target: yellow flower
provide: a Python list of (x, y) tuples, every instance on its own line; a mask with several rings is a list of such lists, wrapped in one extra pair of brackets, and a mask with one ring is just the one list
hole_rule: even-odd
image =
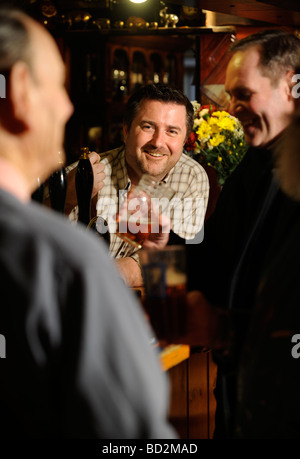
[(211, 138), (209, 142), (212, 147), (215, 147), (222, 143), (225, 139), (225, 136), (220, 134), (216, 134), (213, 138)]
[(200, 139), (204, 138), (208, 139), (211, 134), (211, 128), (209, 124), (204, 120), (200, 125), (196, 132)]
[(230, 131), (234, 131), (236, 127), (236, 125), (235, 121), (230, 118), (226, 117), (228, 118), (223, 118), (221, 119), (219, 124), (222, 129)]
[(224, 111), (216, 111), (214, 112), (213, 112), (212, 116), (219, 118), (226, 116), (229, 116), (227, 115), (229, 114)]
[(212, 123), (210, 123), (211, 130), (211, 134), (214, 136), (215, 135), (221, 134), (222, 133), (222, 129), (217, 125)]
[(209, 120), (210, 123), (218, 126), (220, 130), (224, 130), (233, 131), (237, 128), (237, 124), (234, 118), (230, 116), (227, 112), (223, 111), (217, 111), (215, 112), (214, 112)]
[(189, 143), (187, 143), (187, 150), (189, 154), (200, 162), (212, 166), (216, 171), (220, 185), (223, 185), (230, 174), (240, 162), (244, 155), (247, 149), (244, 137), (243, 129), (238, 119), (234, 117), (224, 110), (217, 110), (212, 106), (202, 106), (196, 101), (193, 102), (194, 110), (194, 122), (193, 131), (194, 135)]

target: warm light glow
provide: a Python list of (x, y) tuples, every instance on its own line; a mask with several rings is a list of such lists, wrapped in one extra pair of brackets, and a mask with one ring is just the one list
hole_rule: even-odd
[(130, 0), (131, 2), (136, 3), (143, 3), (148, 0)]

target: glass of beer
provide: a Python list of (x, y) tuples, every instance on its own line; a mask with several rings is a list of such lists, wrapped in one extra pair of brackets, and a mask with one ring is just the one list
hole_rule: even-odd
[(125, 197), (121, 205), (120, 210), (116, 218), (118, 227), (117, 232), (118, 237), (140, 249), (141, 249), (144, 241), (148, 238), (150, 234), (159, 232), (159, 214), (169, 215), (170, 209), (170, 202), (176, 193), (163, 182), (160, 182), (148, 174), (144, 174), (137, 186), (132, 189)]
[(148, 315), (153, 328), (159, 340), (171, 342), (177, 342), (178, 338), (184, 335), (186, 330), (186, 285), (187, 281), (186, 270), (185, 247), (175, 245), (173, 246), (167, 246), (162, 249), (144, 249), (140, 251), (139, 256), (143, 275), (145, 294), (144, 306)]

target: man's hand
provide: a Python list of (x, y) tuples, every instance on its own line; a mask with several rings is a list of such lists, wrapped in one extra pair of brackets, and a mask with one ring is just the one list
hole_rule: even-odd
[(143, 248), (154, 248), (159, 249), (164, 248), (167, 244), (169, 239), (169, 235), (171, 227), (171, 223), (168, 217), (165, 216), (161, 214), (159, 216), (159, 232), (155, 233), (150, 233), (149, 237), (147, 238), (143, 244)]
[(119, 258), (115, 260), (118, 269), (121, 276), (126, 284), (130, 287), (138, 287), (143, 285), (143, 282), (141, 270), (137, 262), (133, 258), (129, 257), (125, 257), (123, 258)]
[(106, 176), (105, 171), (104, 173), (105, 168), (104, 164), (100, 162), (100, 156), (96, 152), (92, 152), (88, 154), (92, 167), (94, 180), (92, 194), (92, 198), (97, 195), (98, 191), (99, 191), (103, 188), (104, 184), (104, 180)]
[(230, 344), (230, 338), (231, 338), (229, 317), (227, 311), (218, 308), (209, 303), (200, 291), (192, 291), (187, 294), (186, 301), (186, 310), (187, 316), (186, 331), (185, 335), (176, 340), (177, 343), (186, 344), (193, 346), (202, 346), (216, 349), (227, 348)]

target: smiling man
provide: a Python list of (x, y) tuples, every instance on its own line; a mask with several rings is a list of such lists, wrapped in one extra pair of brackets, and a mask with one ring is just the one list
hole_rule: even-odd
[[(259, 44), (246, 47), (247, 41), (244, 45), (239, 43), (236, 44), (236, 50), (227, 68), (225, 87), (231, 98), (230, 109), (231, 113), (240, 119), (244, 129), (246, 141), (249, 146), (258, 147), (265, 147), (275, 140), (278, 135), (284, 130), (289, 122), (290, 116), (294, 109), (294, 101), (291, 92), (293, 71), (291, 67), (293, 54), (287, 55), (286, 60), (282, 60), (281, 63), (276, 64), (276, 59), (272, 63), (271, 57), (269, 65), (265, 65), (263, 61), (262, 51), (265, 49)], [(288, 59), (290, 62), (290, 66), (285, 67), (285, 62), (288, 66)], [(292, 43), (297, 38), (293, 36)], [(248, 43), (252, 44), (249, 39)], [(265, 59), (269, 58), (265, 55)]]
[[(205, 239), (201, 247), (194, 247), (192, 255), (197, 265), (199, 257), (207, 261), (203, 275), (199, 277), (199, 270), (195, 270), (191, 259), (191, 271), (190, 276), (191, 286), (205, 289), (210, 297), (219, 304), (229, 304), (232, 308), (235, 303), (251, 305), (256, 291), (259, 270), (268, 246), (269, 237), (275, 227), (280, 210), (287, 203), (282, 198), (274, 172), (274, 151), (280, 148), (282, 138), (295, 106), (295, 100), (292, 93), (294, 69), (298, 61), (300, 50), (300, 41), (295, 35), (279, 30), (265, 30), (233, 43), (231, 47), (231, 58), (227, 67), (225, 86), (230, 98), (229, 112), (241, 120), (249, 148), (242, 161), (227, 181), (222, 190), (214, 213), (205, 226)], [(219, 278), (219, 289), (215, 288), (216, 265), (222, 267), (222, 274)], [(239, 274), (242, 263), (246, 275)]]
[(142, 173), (147, 173), (155, 177), (159, 180), (163, 180), (170, 171), (176, 165), (182, 154), (183, 146), (187, 137), (187, 132), (190, 126), (187, 126), (187, 111), (185, 105), (179, 105), (174, 102), (164, 102), (157, 100), (146, 100), (141, 101), (139, 109), (132, 122), (124, 126), (124, 138), (126, 146), (126, 157), (127, 169), (130, 177), (133, 184), (137, 184), (140, 178)]
[[(95, 184), (94, 194), (97, 200), (96, 207), (97, 214), (103, 217), (108, 222), (110, 233), (110, 253), (116, 260), (117, 265), (122, 276), (128, 285), (135, 286), (142, 284), (141, 271), (138, 262), (137, 249), (130, 244), (126, 243), (115, 234), (114, 220), (119, 204), (119, 191), (123, 190), (128, 191), (133, 187), (137, 185), (143, 174), (148, 173), (159, 181), (164, 181), (175, 193), (174, 202), (170, 214), (173, 233), (183, 239), (191, 241), (202, 228), (208, 200), (209, 186), (207, 175), (203, 168), (195, 161), (183, 153), (184, 144), (192, 129), (194, 118), (193, 106), (185, 95), (180, 91), (162, 84), (150, 84), (140, 89), (132, 95), (127, 104), (124, 117), (123, 131), (124, 135), (124, 146), (101, 154), (91, 153), (90, 160), (93, 166)], [(160, 243), (160, 234), (152, 234), (152, 238)], [(72, 210), (70, 219), (76, 218), (76, 211)], [(168, 234), (163, 243), (167, 242)]]
[[(299, 204), (293, 202), (280, 191), (276, 172), (275, 151), (281, 148), (283, 138), (295, 106), (292, 89), (294, 82), (293, 77), (300, 53), (300, 40), (294, 35), (281, 30), (266, 30), (237, 41), (232, 45), (230, 60), (227, 68), (225, 87), (230, 96), (229, 111), (241, 120), (249, 147), (245, 157), (226, 182), (221, 193), (214, 213), (205, 226), (205, 241), (199, 246), (188, 247), (188, 269), (189, 289), (194, 290), (192, 299), (198, 313), (205, 306), (202, 293), (211, 304), (228, 310), (233, 327), (230, 342), (225, 354), (214, 354), (219, 366), (219, 380), (217, 386), (217, 421), (216, 437), (232, 435), (236, 405), (240, 399), (241, 392), (246, 386), (243, 377), (239, 382), (239, 399), (237, 397), (237, 370), (242, 352), (249, 344), (246, 339), (258, 291), (263, 286), (262, 275), (272, 256), (276, 256), (290, 232), (299, 219), (300, 212)], [(218, 334), (213, 338), (221, 340), (229, 336), (226, 321), (221, 313)], [(197, 328), (195, 318), (192, 323), (200, 341), (192, 344), (209, 345), (200, 340), (204, 322), (200, 315)], [(264, 426), (258, 417), (253, 417), (252, 423), (266, 432), (269, 425)], [(240, 425), (236, 425), (236, 435), (246, 435), (244, 430), (241, 434)], [(250, 423), (249, 410), (243, 409), (247, 416)], [(263, 410), (264, 401), (257, 400)], [(253, 326), (259, 328), (260, 324), (255, 322)]]

